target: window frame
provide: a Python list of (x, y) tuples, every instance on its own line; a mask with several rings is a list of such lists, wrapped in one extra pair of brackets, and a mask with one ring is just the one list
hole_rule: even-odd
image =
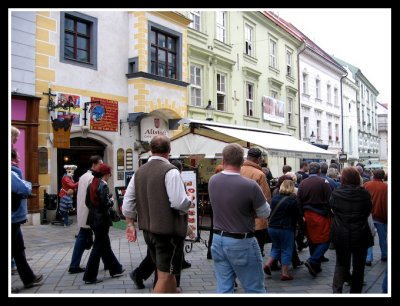
[[(195, 30), (200, 31), (201, 29), (201, 11), (190, 11), (189, 14), (189, 16), (192, 21), (189, 25), (189, 27)], [(197, 16), (198, 22), (198, 24), (195, 20)], [(198, 25), (198, 29), (196, 26), (196, 23)]]
[(339, 106), (339, 92), (337, 87), (334, 87), (334, 106)]
[(287, 65), (286, 71), (286, 75), (290, 77), (292, 77), (292, 61), (293, 51), (291, 51), (288, 47), (286, 50), (286, 67)]
[(303, 92), (304, 94), (308, 94), (309, 90), (308, 85), (308, 73), (304, 72), (303, 72)]
[[(227, 74), (221, 72), (217, 72), (216, 75), (216, 83), (217, 103), (217, 111), (221, 111), (226, 112), (227, 110)], [(220, 97), (222, 96), (224, 97), (223, 108), (224, 109), (220, 109), (220, 106), (221, 104), (218, 98), (219, 97)], [(222, 76), (224, 78), (224, 82), (223, 83), (224, 87), (224, 91), (221, 90), (221, 84), (222, 84), (221, 80)]]
[(305, 116), (303, 118), (303, 124), (304, 134), (304, 138), (310, 139), (309, 138), (309, 117)]
[[(98, 26), (98, 22), (97, 18), (84, 14), (77, 12), (71, 12), (60, 12), (60, 49), (59, 47), (60, 62), (66, 63), (92, 69), (97, 70), (97, 60), (98, 38), (97, 39), (98, 34), (97, 30)], [(88, 34), (89, 40), (89, 61), (87, 62), (82, 61), (75, 59), (69, 58), (65, 56), (65, 49), (66, 25), (66, 18), (72, 19), (77, 22), (81, 22), (87, 24), (88, 28), (89, 36)], [(77, 42), (75, 40), (74, 46), (76, 46)]]
[(316, 97), (317, 99), (321, 99), (321, 82), (319, 78), (316, 78), (315, 84), (317, 85), (315, 85), (316, 91)]
[[(190, 106), (198, 107), (202, 107), (203, 103), (202, 104), (203, 98), (202, 82), (203, 72), (203, 68), (200, 66), (196, 64), (193, 63), (191, 64), (190, 65), (189, 71), (190, 75), (190, 87)], [(201, 104), (197, 105), (197, 95), (196, 98), (196, 103), (193, 104), (193, 99), (192, 101), (193, 96), (192, 93), (192, 89), (196, 89), (200, 91), (200, 103)], [(197, 75), (196, 71), (199, 70), (200, 75), (199, 76), (199, 80), (200, 84), (194, 83), (192, 83), (192, 67), (196, 68), (195, 69), (195, 80), (197, 79)]]
[[(254, 83), (246, 81), (245, 83), (246, 89), (246, 116), (253, 117), (255, 117), (254, 97)], [(251, 96), (248, 94), (250, 94), (249, 90), (249, 86), (251, 86)], [(250, 113), (251, 112), (253, 113)]]
[[(151, 21), (148, 21), (148, 73), (156, 76), (166, 78), (170, 80), (181, 80), (182, 76), (182, 33), (180, 33), (164, 26), (155, 23)], [(152, 73), (151, 66), (152, 63), (151, 58), (151, 50), (152, 46), (151, 39), (151, 32), (154, 30), (175, 39), (175, 50), (176, 48), (175, 57), (175, 68), (176, 78), (170, 78), (166, 76)], [(166, 63), (168, 63), (168, 56), (166, 59)], [(168, 68), (164, 70), (168, 73)], [(166, 42), (168, 42), (168, 38), (166, 38)], [(157, 57), (158, 57), (158, 52), (156, 53)]]
[[(277, 41), (271, 38), (269, 38), (269, 66), (275, 69), (277, 69)], [(274, 50), (271, 50), (272, 49)]]
[(291, 121), (292, 121), (293, 113), (293, 105), (294, 99), (291, 97), (287, 97), (288, 108), (287, 115), (288, 113), (288, 117), (287, 124), (290, 126), (292, 126)]
[[(254, 35), (254, 28), (250, 25), (247, 22), (245, 25), (245, 54), (252, 57), (255, 57), (255, 53), (253, 49), (254, 43), (253, 45)], [(247, 37), (248, 35), (249, 32), (250, 37)], [(250, 31), (247, 31), (248, 30)]]
[(327, 84), (327, 102), (328, 104), (332, 104), (331, 89), (331, 85), (329, 84)]
[[(216, 14), (216, 39), (224, 43), (228, 42), (227, 41), (227, 11), (217, 11)], [(222, 16), (222, 25), (220, 22), (220, 17)], [(220, 36), (221, 34), (219, 33), (222, 33), (222, 40)], [(219, 15), (220, 14), (221, 14), (223, 15)]]

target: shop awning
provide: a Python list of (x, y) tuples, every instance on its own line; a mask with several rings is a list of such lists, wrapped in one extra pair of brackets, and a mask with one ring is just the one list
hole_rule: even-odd
[[(178, 154), (184, 154), (182, 152), (190, 152), (193, 154), (203, 154), (210, 156), (220, 155), (224, 146), (228, 143), (233, 142), (244, 142), (249, 143), (250, 147), (257, 146), (266, 150), (270, 156), (317, 159), (330, 159), (336, 157), (335, 153), (323, 149), (295, 138), (288, 133), (241, 126), (237, 126), (212, 122), (189, 119), (182, 119), (180, 123), (185, 124), (191, 129), (191, 133), (186, 133), (186, 135), (174, 137), (171, 144), (173, 155)], [(214, 131), (211, 136), (205, 138), (193, 137), (197, 134), (201, 134), (201, 130), (210, 130)], [(230, 137), (228, 141), (224, 140), (226, 136)], [(213, 140), (217, 141), (217, 143), (211, 142)]]

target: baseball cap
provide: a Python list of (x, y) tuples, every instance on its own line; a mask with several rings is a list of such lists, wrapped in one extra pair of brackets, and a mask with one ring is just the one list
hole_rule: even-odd
[(261, 157), (262, 153), (260, 149), (256, 148), (250, 148), (248, 151), (247, 155), (253, 157), (257, 158)]

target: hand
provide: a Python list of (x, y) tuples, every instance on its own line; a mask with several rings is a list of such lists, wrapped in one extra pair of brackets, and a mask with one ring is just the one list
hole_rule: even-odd
[(134, 226), (130, 225), (128, 226), (127, 224), (126, 231), (126, 237), (129, 243), (130, 242), (136, 242), (137, 238), (136, 228)]

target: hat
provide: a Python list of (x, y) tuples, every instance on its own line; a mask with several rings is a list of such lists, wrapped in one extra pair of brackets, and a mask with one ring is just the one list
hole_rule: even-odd
[(247, 156), (250, 156), (256, 158), (260, 158), (262, 154), (261, 150), (257, 148), (250, 148), (248, 151)]
[(77, 167), (76, 165), (64, 165), (64, 169), (66, 170), (70, 170), (74, 171), (78, 168)]
[(99, 167), (98, 172), (102, 175), (111, 174), (111, 167), (106, 164), (101, 164)]

